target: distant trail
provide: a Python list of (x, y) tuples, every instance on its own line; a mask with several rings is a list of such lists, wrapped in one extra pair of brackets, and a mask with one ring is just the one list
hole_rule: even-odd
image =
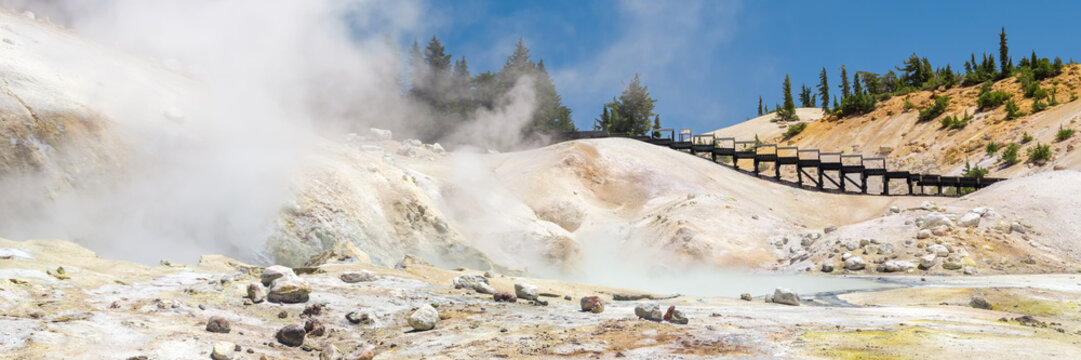
[[(845, 155), (840, 152), (821, 152), (817, 149), (801, 150), (797, 147), (780, 147), (775, 144), (762, 144), (755, 141), (737, 141), (733, 138), (715, 138), (712, 134), (694, 135), (688, 130), (680, 130), (677, 138), (674, 129), (658, 129), (653, 131), (651, 136), (638, 136), (621, 133), (610, 133), (606, 131), (586, 131), (563, 133), (558, 140), (563, 141), (614, 137), (635, 139), (694, 155), (708, 154), (715, 163), (731, 167), (739, 172), (761, 178), (759, 164), (771, 162), (774, 166), (774, 176), (765, 178), (779, 183), (807, 190), (835, 193), (856, 194), (868, 194), (868, 177), (880, 177), (883, 185), (880, 195), (947, 196), (961, 196), (965, 190), (975, 191), (1006, 179), (998, 178), (975, 178), (912, 173), (907, 171), (890, 171), (886, 169), (884, 157), (865, 158), (861, 155)], [(903, 180), (907, 185), (907, 192), (903, 194), (891, 194), (889, 190), (890, 180)], [(780, 168), (786, 165), (795, 166), (797, 181), (782, 180)], [(751, 170), (740, 169), (739, 160), (749, 160), (754, 164)], [(847, 184), (853, 185), (857, 191), (848, 191)], [(832, 184), (834, 188), (825, 188), (826, 181)], [(927, 192), (927, 188), (937, 189), (932, 193)], [(725, 159), (731, 159), (731, 165), (725, 163)], [(953, 193), (943, 192), (952, 187)], [(807, 169), (814, 169), (813, 175)], [(805, 177), (810, 184), (805, 184)]]

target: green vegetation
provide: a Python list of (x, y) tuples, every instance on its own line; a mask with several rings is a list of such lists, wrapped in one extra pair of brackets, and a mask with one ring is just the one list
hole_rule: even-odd
[(916, 108), (914, 107), (916, 106), (907, 99), (905, 99), (903, 107), (903, 110), (906, 111)]
[(758, 107), (758, 113), (757, 111), (758, 116), (762, 116), (764, 114), (763, 105), (763, 100), (761, 96), (759, 96)]
[(653, 125), (659, 126), (659, 117), (654, 119), (655, 115), (653, 111), (656, 99), (651, 98), (647, 87), (642, 85), (639, 75), (635, 74), (634, 78), (627, 86), (618, 98), (613, 98), (612, 102), (605, 104), (600, 118), (595, 120), (595, 127), (612, 132), (636, 135), (646, 135)]
[(949, 99), (949, 96), (943, 95), (935, 98), (934, 103), (926, 108), (919, 111), (919, 121), (925, 121), (933, 119), (937, 117), (946, 111)]
[(992, 141), (993, 142), (989, 142), (986, 146), (986, 152), (988, 156), (994, 156), (1001, 147), (1001, 145), (996, 143)]
[(1028, 149), (1028, 153), (1029, 161), (1036, 162), (1040, 162), (1048, 160), (1052, 157), (1052, 153), (1049, 145), (1045, 145), (1038, 143), (1033, 147)]
[(801, 107), (814, 107), (815, 103), (812, 91), (813, 90), (805, 85), (801, 85), (801, 89), (800, 96)]
[(1012, 143), (1003, 149), (1000, 158), (1002, 161), (1010, 165), (1015, 164), (1019, 162), (1018, 153), (1020, 149), (1020, 146), (1014, 143)]
[(792, 90), (789, 76), (786, 74), (783, 84), (783, 97), (784, 101), (783, 106), (777, 109), (778, 120), (785, 121), (798, 120), (798, 117), (795, 112), (795, 105), (792, 94)]
[(800, 123), (798, 124), (790, 125), (787, 130), (783, 135), (784, 138), (790, 138), (795, 136), (804, 131), (807, 126), (807, 123)]
[(1021, 143), (1024, 144), (1025, 144), (1032, 141), (1033, 140), (1033, 136), (1032, 136), (1026, 132), (1024, 134), (1023, 132)]
[(1064, 141), (1068, 139), (1073, 135), (1075, 131), (1072, 129), (1067, 128), (1063, 128), (1060, 126), (1058, 131), (1056, 135), (1056, 139), (1061, 142), (1062, 141)]
[(1033, 102), (1031, 106), (1031, 113), (1033, 113), (1034, 114), (1044, 110), (1048, 107), (1048, 104), (1043, 102), (1039, 100)]
[(955, 115), (951, 115), (944, 117), (940, 120), (943, 128), (950, 129), (957, 129), (964, 128), (973, 117), (973, 116), (967, 113), (967, 110), (963, 117), (959, 118)]
[(1007, 100), (1005, 107), (1007, 114), (1006, 118), (1009, 120), (1015, 119), (1025, 115), (1024, 113), (1019, 111), (1020, 107), (1012, 100)]
[(821, 106), (824, 111), (829, 111), (829, 102), (830, 98), (829, 91), (828, 78), (827, 73), (825, 67), (823, 67), (819, 76), (820, 82), (818, 86), (818, 93), (820, 96), (821, 102)]
[(1002, 91), (991, 91), (991, 82), (985, 82), (981, 87), (980, 94), (977, 100), (977, 103), (979, 110), (984, 110), (998, 107), (1010, 99), (1011, 95)]
[(970, 178), (982, 178), (986, 176), (989, 172), (989, 170), (981, 167), (977, 165), (973, 167), (966, 160), (965, 166), (963, 169), (963, 177)]

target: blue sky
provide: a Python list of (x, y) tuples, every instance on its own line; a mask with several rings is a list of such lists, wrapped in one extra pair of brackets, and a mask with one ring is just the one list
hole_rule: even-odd
[(1014, 1), (789, 1), (687, 0), (655, 1), (430, 1), (426, 6), (423, 26), (414, 35), (422, 44), (436, 34), (455, 58), (465, 55), (473, 74), (501, 68), (519, 37), (523, 37), (535, 60), (543, 59), (578, 128), (590, 128), (602, 105), (618, 94), (637, 72), (658, 102), (655, 110), (666, 127), (690, 128), (698, 132), (723, 127), (754, 117), (759, 94), (768, 104), (781, 103), (781, 84), (786, 73), (791, 75), (795, 92), (801, 84), (814, 85), (821, 67), (826, 66), (832, 85), (838, 84), (838, 69), (843, 63), (849, 71), (885, 72), (915, 52), (937, 67), (949, 63), (959, 71), (971, 52), (998, 54), (998, 28), (1006, 25), (1012, 57), (1016, 60), (1034, 50), (1041, 56), (1081, 60), (1081, 44), (1075, 23), (1081, 15), (1081, 2), (1036, 2), (1036, 6)]

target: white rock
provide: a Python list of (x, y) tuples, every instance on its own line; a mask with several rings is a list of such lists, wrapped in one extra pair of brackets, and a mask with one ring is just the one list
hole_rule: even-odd
[(537, 286), (525, 283), (515, 283), (514, 287), (515, 289), (515, 295), (520, 299), (529, 300), (533, 300), (537, 299), (539, 291)]
[(1024, 234), (1027, 230), (1023, 225), (1017, 222), (1013, 222), (1015, 223), (1012, 223), (1010, 228), (1012, 232), (1016, 232), (1019, 233)]
[(930, 211), (936, 209), (937, 207), (934, 202), (930, 201), (924, 201), (920, 206), (921, 209)]
[(212, 353), (211, 358), (215, 360), (230, 360), (234, 359), (235, 354), (235, 350), (236, 344), (229, 342), (219, 342), (214, 345)]
[(949, 228), (951, 228), (955, 226), (953, 221), (949, 219), (946, 215), (938, 212), (933, 212), (927, 215), (926, 215), (920, 219), (922, 222), (921, 228), (931, 228), (943, 225)]
[(937, 261), (938, 257), (934, 254), (930, 254), (920, 257), (919, 262), (920, 260), (919, 267), (925, 270), (932, 268), (937, 265)]
[(965, 266), (963, 269), (963, 274), (968, 275), (974, 275), (976, 274), (976, 270), (974, 267), (970, 266)]
[(374, 139), (379, 140), (392, 140), (392, 131), (388, 130), (381, 129), (375, 128), (370, 128), (369, 130), (370, 134)]
[(445, 149), (438, 143), (436, 143), (431, 145), (432, 147), (432, 151), (436, 153), (441, 155), (446, 153)]
[(273, 265), (264, 269), (261, 278), (261, 283), (265, 286), (269, 287), (274, 280), (286, 276), (296, 276), (292, 269), (284, 266), (277, 265)]
[(267, 291), (265, 287), (259, 283), (251, 282), (247, 288), (247, 292), (248, 296), (252, 301), (254, 303), (260, 303), (265, 300), (267, 295)]
[(950, 253), (947, 247), (940, 244), (934, 244), (927, 247), (928, 253), (936, 255), (938, 257), (947, 257)]
[(894, 272), (907, 271), (916, 268), (915, 264), (909, 261), (899, 261), (892, 260), (885, 262), (884, 267), (887, 272)]
[(34, 259), (26, 252), (18, 249), (10, 248), (0, 248), (0, 260), (7, 260), (19, 258), (26, 259)]
[(800, 306), (800, 299), (799, 295), (788, 289), (779, 287), (775, 289), (772, 300), (775, 303), (794, 306)]
[(917, 239), (926, 239), (932, 237), (933, 235), (932, 231), (928, 229), (922, 229), (918, 231), (917, 235)]
[(367, 282), (374, 281), (377, 279), (374, 274), (367, 270), (363, 270), (359, 272), (346, 272), (339, 275), (340, 280), (347, 283)]
[(859, 270), (863, 269), (866, 265), (865, 261), (861, 257), (853, 256), (844, 261), (845, 268), (849, 270)]
[(489, 285), (488, 279), (481, 275), (470, 274), (468, 275), (462, 275), (455, 278), (454, 277), (453, 284), (455, 288), (461, 288), (473, 290), (479, 293), (486, 294), (494, 294), (495, 290)]
[(428, 304), (424, 304), (410, 315), (408, 319), (409, 325), (414, 329), (420, 331), (425, 331), (434, 328), (439, 319), (439, 315), (435, 308)]
[(647, 303), (641, 304), (635, 306), (634, 312), (639, 318), (643, 318), (648, 320), (657, 321), (662, 321), (664, 316), (659, 305), (655, 303)]
[(889, 213), (893, 214), (894, 213), (900, 213), (900, 208), (896, 206), (891, 206), (889, 209)]
[(851, 253), (845, 252), (846, 253), (842, 253), (841, 257), (842, 261), (847, 260), (853, 256)]
[(296, 275), (279, 277), (272, 282), (268, 292), (267, 299), (271, 301), (283, 303), (298, 303), (307, 302), (311, 291), (310, 285), (305, 281)]
[(964, 227), (972, 228), (978, 226), (982, 215), (978, 213), (974, 212), (969, 212), (962, 216), (958, 221), (958, 225)]

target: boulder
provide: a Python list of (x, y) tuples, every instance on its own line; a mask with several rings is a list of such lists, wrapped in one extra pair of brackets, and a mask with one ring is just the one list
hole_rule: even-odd
[(423, 304), (408, 317), (408, 324), (416, 331), (426, 331), (434, 328), (439, 319), (439, 315), (435, 308), (428, 304)]
[(858, 256), (854, 256), (844, 261), (845, 269), (850, 270), (861, 270), (865, 268), (866, 264), (862, 258)]
[(792, 291), (788, 289), (782, 288), (776, 288), (774, 292), (771, 300), (775, 303), (793, 306), (800, 306), (800, 299), (799, 295)]
[(307, 334), (302, 326), (296, 324), (292, 324), (284, 327), (279, 330), (276, 335), (277, 341), (286, 346), (295, 347), (302, 345)]
[(283, 266), (278, 265), (274, 265), (264, 269), (261, 278), (261, 283), (265, 286), (269, 287), (274, 280), (286, 276), (294, 276), (296, 275), (291, 268)]
[(345, 317), (350, 323), (357, 324), (363, 324), (367, 325), (373, 323), (373, 317), (370, 311), (364, 310), (358, 310), (347, 313)]
[(663, 318), (666, 321), (677, 324), (687, 324), (689, 321), (681, 311), (676, 309), (675, 306), (670, 306), (667, 310)]
[(970, 301), (969, 305), (974, 308), (989, 310), (993, 310), (993, 306), (983, 298), (978, 296), (973, 296)]
[(821, 266), (821, 272), (828, 273), (832, 272), (834, 270), (834, 266), (832, 264), (828, 263), (823, 263)]
[(231, 330), (230, 322), (222, 316), (211, 316), (207, 322), (205, 327), (206, 331), (210, 332), (219, 333), (229, 333)]
[(604, 301), (600, 297), (596, 296), (586, 296), (581, 298), (580, 303), (581, 310), (585, 312), (600, 313), (604, 311)]
[(282, 303), (300, 303), (307, 302), (312, 289), (307, 282), (297, 276), (293, 276), (277, 278), (271, 285), (267, 297), (270, 301)]
[(636, 305), (634, 311), (636, 316), (640, 318), (649, 320), (654, 321), (662, 321), (664, 315), (659, 305), (655, 303), (646, 303), (642, 304)]
[(459, 276), (453, 279), (453, 284), (456, 289), (466, 289), (473, 290), (479, 293), (486, 294), (493, 294), (496, 292), (489, 284), (487, 279), (482, 275), (469, 274)]
[(919, 258), (919, 268), (925, 270), (930, 269), (937, 265), (938, 257), (934, 254), (928, 254)]
[(365, 270), (359, 272), (346, 272), (339, 275), (340, 280), (347, 283), (368, 282), (376, 280), (376, 276), (369, 271)]
[(321, 336), (325, 334), (325, 328), (323, 324), (319, 320), (315, 318), (308, 318), (305, 322), (304, 329), (307, 335), (316, 337)]
[(924, 229), (931, 228), (944, 225), (948, 228), (953, 228), (955, 225), (953, 221), (946, 215), (942, 213), (936, 211), (926, 215), (920, 219), (921, 224), (920, 228)]
[(922, 229), (918, 231), (917, 235), (917, 239), (927, 239), (933, 236), (933, 234), (931, 230), (927, 229)]
[(534, 300), (537, 298), (539, 290), (537, 286), (525, 283), (515, 283), (514, 287), (515, 289), (515, 295), (519, 298), (527, 300)]
[(219, 342), (214, 345), (211, 355), (212, 360), (234, 360), (236, 346), (234, 343), (228, 342)]
[(518, 298), (516, 295), (508, 292), (496, 292), (493, 296), (493, 300), (497, 302), (506, 302), (513, 303), (517, 302)]
[(247, 290), (247, 295), (250, 300), (254, 303), (259, 303), (263, 302), (266, 298), (267, 294), (267, 290), (262, 284), (253, 282), (248, 285)]
[(892, 260), (884, 262), (884, 268), (885, 272), (904, 272), (916, 268), (915, 264), (909, 261), (903, 261)]
[(949, 250), (946, 246), (939, 244), (934, 244), (927, 247), (927, 251), (929, 254), (933, 254), (939, 257), (945, 257), (949, 256)]
[(948, 257), (942, 264), (943, 269), (950, 270), (958, 270), (963, 268), (963, 264), (961, 259), (954, 257)]
[(964, 227), (969, 228), (977, 227), (979, 225), (982, 215), (974, 212), (969, 212), (964, 215), (958, 220), (957, 225)]

